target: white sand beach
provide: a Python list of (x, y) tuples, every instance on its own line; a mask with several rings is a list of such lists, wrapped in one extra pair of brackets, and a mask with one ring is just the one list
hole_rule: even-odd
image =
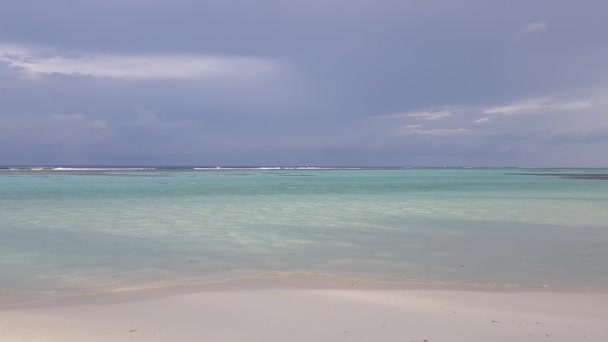
[(426, 289), (412, 289), (364, 284), (360, 286), (338, 280), (312, 287), (295, 279), (282, 281), (249, 282), (239, 281), (209, 286), (172, 286), (149, 290), (135, 290), (65, 298), (48, 301), (0, 307), (0, 341), (7, 341), (246, 341), (403, 341), (407, 342), (524, 341), (608, 341), (608, 293), (555, 292), (551, 290), (509, 291)]

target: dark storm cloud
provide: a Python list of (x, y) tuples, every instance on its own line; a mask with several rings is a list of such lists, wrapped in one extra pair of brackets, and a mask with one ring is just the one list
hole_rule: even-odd
[(608, 156), (598, 152), (608, 147), (604, 131), (608, 125), (608, 45), (605, 1), (534, 1), (354, 1), (332, 0), (322, 2), (265, 0), (261, 1), (26, 1), (5, 1), (0, 16), (0, 164), (82, 163), (101, 164), (216, 164), (501, 165), (606, 165)]

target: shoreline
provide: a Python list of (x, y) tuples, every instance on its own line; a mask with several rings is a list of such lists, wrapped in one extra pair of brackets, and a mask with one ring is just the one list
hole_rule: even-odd
[(204, 292), (221, 291), (314, 290), (348, 290), (371, 291), (440, 291), (463, 292), (498, 293), (560, 293), (583, 294), (608, 294), (608, 289), (584, 287), (537, 285), (526, 284), (438, 282), (424, 281), (407, 281), (394, 279), (325, 274), (281, 272), (219, 278), (195, 279), (184, 281), (163, 281), (112, 288), (102, 288), (79, 292), (40, 291), (22, 292), (0, 291), (0, 311), (4, 309), (56, 305), (70, 305), (75, 303), (86, 304), (90, 301), (97, 303), (101, 300), (106, 299), (113, 301), (135, 301), (145, 299)]
[(308, 275), (282, 276), (242, 279), (194, 284), (167, 285), (144, 289), (123, 289), (115, 291), (57, 298), (43, 301), (0, 306), (0, 341), (172, 341), (176, 340), (241, 341), (429, 341), (575, 341), (608, 341), (608, 292), (555, 291), (550, 289), (507, 291), (472, 288), (449, 289), (434, 287), (416, 288), (390, 283), (339, 277), (312, 278)]

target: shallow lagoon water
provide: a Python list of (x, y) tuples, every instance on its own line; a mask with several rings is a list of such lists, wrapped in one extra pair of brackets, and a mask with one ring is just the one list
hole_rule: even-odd
[(98, 169), (92, 170), (0, 170), (0, 290), (5, 292), (84, 291), (146, 285), (164, 281), (175, 282), (277, 272), (294, 272), (356, 276), (412, 282), (458, 284), (487, 284), (608, 289), (608, 180), (583, 175), (605, 175), (607, 170), (429, 169), (318, 170), (310, 169), (243, 169), (217, 170), (169, 169)]

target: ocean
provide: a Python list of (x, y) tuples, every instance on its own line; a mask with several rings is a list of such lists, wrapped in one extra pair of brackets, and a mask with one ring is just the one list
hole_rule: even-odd
[(608, 289), (608, 169), (431, 168), (153, 168), (8, 168), (0, 169), (0, 295), (39, 293), (75, 293), (145, 286), (169, 282), (192, 282), (271, 274), (314, 274), (347, 276), (425, 284), (569, 288)]

